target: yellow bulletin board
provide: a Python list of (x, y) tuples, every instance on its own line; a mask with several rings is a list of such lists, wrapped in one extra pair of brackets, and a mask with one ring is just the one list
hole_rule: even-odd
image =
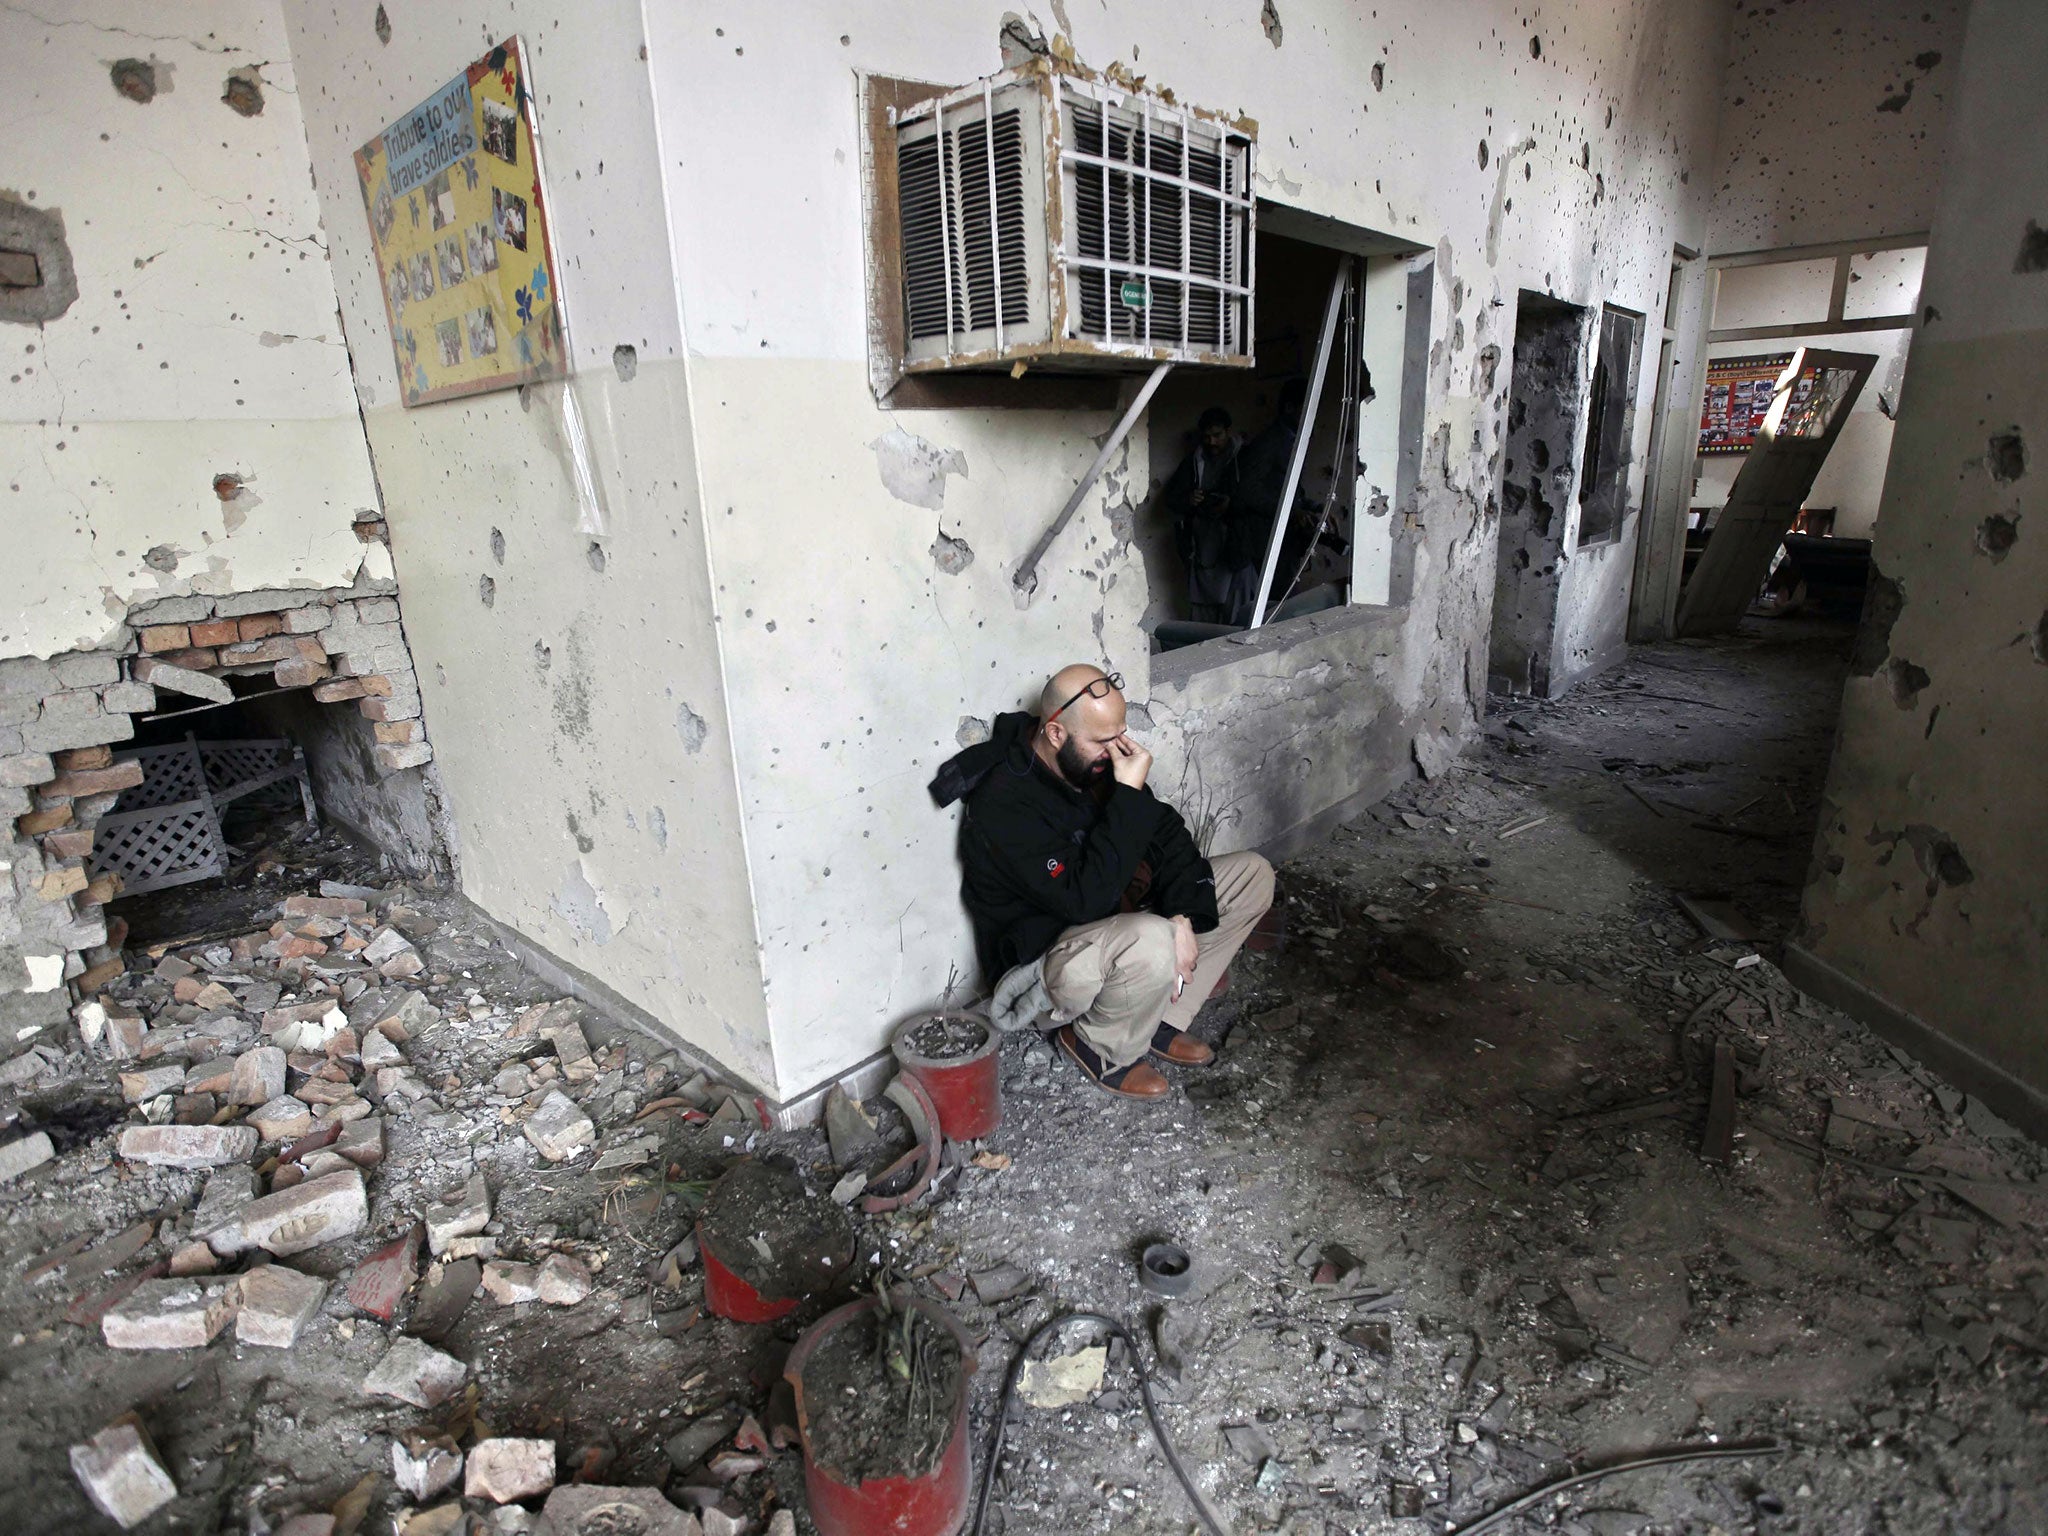
[(562, 376), (565, 372), (564, 335), (521, 49), (517, 37), (507, 40), (356, 152), (355, 161), (384, 294), (404, 401), (410, 407)]

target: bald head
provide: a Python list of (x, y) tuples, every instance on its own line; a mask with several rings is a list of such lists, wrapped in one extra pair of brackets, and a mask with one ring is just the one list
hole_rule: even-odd
[(1099, 779), (1108, 772), (1113, 743), (1123, 736), (1126, 726), (1126, 701), (1116, 686), (1099, 686), (1109, 681), (1102, 669), (1087, 663), (1065, 666), (1048, 680), (1039, 700), (1040, 727), (1035, 751), (1077, 788)]

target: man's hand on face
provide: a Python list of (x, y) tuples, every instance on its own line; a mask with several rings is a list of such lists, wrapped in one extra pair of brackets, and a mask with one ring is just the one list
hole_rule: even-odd
[(1192, 977), (1199, 960), (1199, 943), (1192, 927), (1191, 920), (1185, 916), (1175, 916), (1171, 920), (1174, 929), (1176, 950), (1176, 974), (1183, 979)]
[(1124, 734), (1109, 742), (1111, 769), (1116, 782), (1135, 789), (1144, 787), (1153, 758), (1151, 753)]

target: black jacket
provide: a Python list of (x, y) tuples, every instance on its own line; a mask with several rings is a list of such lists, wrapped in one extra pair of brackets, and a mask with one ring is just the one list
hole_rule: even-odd
[(1031, 747), (1037, 719), (1018, 711), (996, 717), (990, 741), (966, 749), (944, 764), (929, 788), (939, 806), (965, 799), (959, 846), (963, 870), (962, 897), (974, 925), (977, 951), (986, 983), (992, 986), (1009, 967), (1041, 957), (1064, 929), (1116, 915), (1143, 863), (1151, 879), (1142, 894), (1144, 908), (1165, 916), (1185, 915), (1198, 933), (1218, 925), (1213, 873), (1180, 816), (1147, 790), (1112, 784), (1104, 798), (1076, 790), (1037, 761)]

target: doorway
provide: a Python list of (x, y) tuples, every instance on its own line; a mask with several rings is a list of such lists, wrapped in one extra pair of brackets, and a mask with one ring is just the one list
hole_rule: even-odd
[(1584, 308), (1525, 290), (1518, 297), (1506, 444), (1502, 466), (1500, 531), (1489, 660), (1489, 687), (1496, 693), (1549, 695), (1553, 668), (1558, 604), (1573, 488), (1584, 401), (1581, 367), (1589, 316)]

